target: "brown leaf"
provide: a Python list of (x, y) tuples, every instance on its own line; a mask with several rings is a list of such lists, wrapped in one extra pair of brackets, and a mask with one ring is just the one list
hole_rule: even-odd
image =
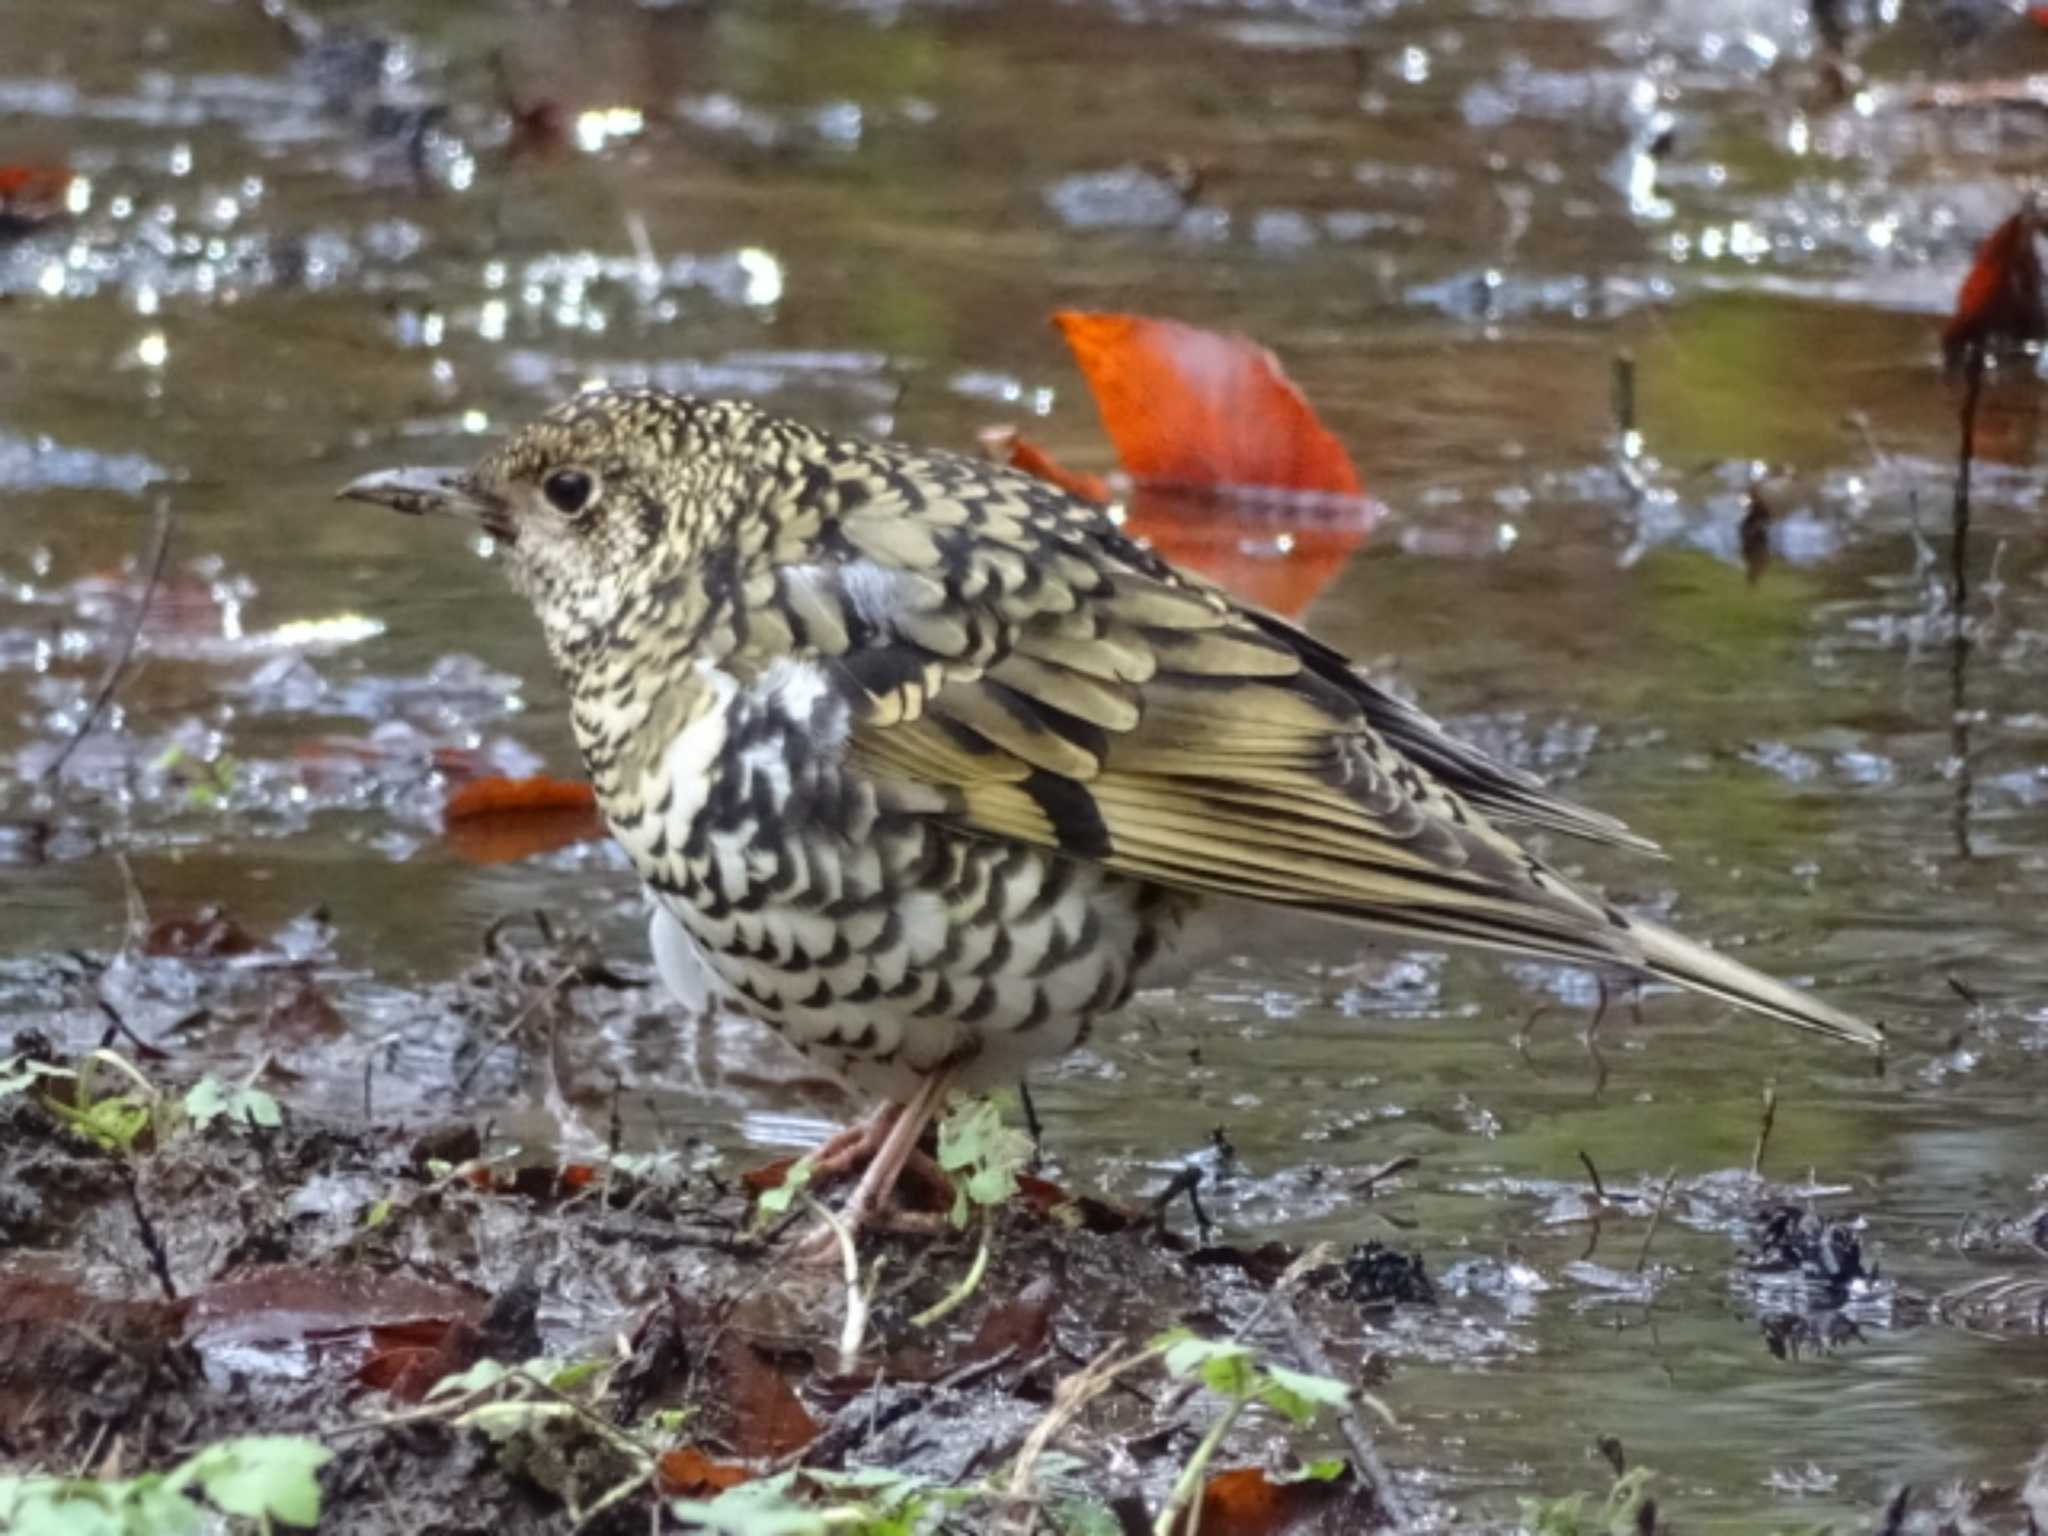
[(736, 1333), (730, 1331), (721, 1338), (713, 1361), (722, 1399), (733, 1417), (732, 1442), (734, 1452), (749, 1459), (779, 1457), (800, 1450), (814, 1439), (820, 1429), (785, 1378), (759, 1349)]
[(2042, 268), (2036, 244), (2037, 220), (2032, 208), (2024, 208), (2000, 224), (1981, 245), (1959, 291), (1955, 309), (1943, 333), (1944, 354), (1953, 366), (1970, 347), (1997, 350), (2048, 338), (2048, 307), (2044, 307)]
[(986, 1314), (975, 1336), (962, 1353), (961, 1364), (986, 1360), (1013, 1348), (1019, 1361), (1033, 1357), (1043, 1348), (1049, 1335), (1053, 1303), (1049, 1288), (1042, 1297), (1029, 1293), (997, 1304)]
[(218, 1344), (334, 1334), (433, 1318), (481, 1322), (489, 1305), (482, 1292), (439, 1284), (401, 1273), (386, 1273), (358, 1263), (320, 1267), (279, 1264), (247, 1266), (217, 1281), (192, 1299), (190, 1335), (202, 1348)]
[(355, 1374), (358, 1383), (384, 1391), (401, 1402), (420, 1402), (442, 1378), (471, 1367), (482, 1357), (483, 1339), (477, 1329), (456, 1319), (421, 1319), (403, 1323), (374, 1326), (370, 1331), (371, 1349)]
[(307, 969), (295, 967), (285, 973), (270, 1001), (265, 1020), (265, 1031), (272, 1036), (307, 1043), (338, 1038), (347, 1033), (346, 1021)]
[(174, 915), (160, 919), (152, 925), (144, 939), (144, 952), (150, 956), (195, 959), (212, 959), (246, 955), (260, 948), (260, 943), (219, 906), (206, 906), (195, 913)]
[(465, 861), (482, 864), (510, 862), (607, 835), (589, 784), (538, 776), (521, 779), (490, 777), (474, 779), (453, 792), (444, 807), (444, 833), (450, 848)]

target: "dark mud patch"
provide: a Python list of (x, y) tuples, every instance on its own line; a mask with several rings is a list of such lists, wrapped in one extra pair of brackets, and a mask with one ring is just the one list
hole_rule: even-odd
[[(1199, 1245), (1169, 1229), (1165, 1213), (1076, 1200), (1037, 1180), (989, 1220), (992, 1263), (966, 1302), (935, 1318), (975, 1261), (977, 1228), (864, 1239), (865, 1330), (848, 1339), (849, 1290), (838, 1270), (792, 1259), (798, 1215), (761, 1232), (745, 1184), (619, 1155), (544, 1167), (507, 1158), (491, 1125), (335, 1130), (293, 1114), (219, 1113), (203, 1126), (168, 1107), (191, 1100), (162, 1088), (148, 1123), (115, 1146), (112, 1114), (78, 1119), (134, 1084), (63, 1076), (85, 1064), (17, 1039), (0, 1147), (8, 1255), (0, 1269), (0, 1456), (27, 1467), (134, 1471), (171, 1464), (206, 1444), (248, 1435), (308, 1435), (335, 1453), (320, 1474), (328, 1528), (364, 1532), (682, 1529), (649, 1513), (655, 1503), (783, 1474), (830, 1491), (885, 1466), (896, 1487), (947, 1490), (963, 1530), (997, 1528), (996, 1490), (1018, 1490), (1017, 1512), (1071, 1505), (1143, 1530), (1217, 1417), (1215, 1394), (1167, 1377), (1142, 1351), (1168, 1329), (1245, 1341), (1261, 1360), (1357, 1385), (1369, 1376), (1369, 1312), (1431, 1295), (1417, 1259)], [(1302, 1431), (1255, 1407), (1215, 1449), (1220, 1499), (1253, 1490), (1287, 1518), (1212, 1529), (1364, 1530), (1379, 1508), (1355, 1460), (1364, 1443), (1357, 1422)], [(1075, 1386), (1117, 1359), (1133, 1367), (1085, 1391)], [(1307, 1464), (1319, 1472), (1306, 1486), (1280, 1480)]]

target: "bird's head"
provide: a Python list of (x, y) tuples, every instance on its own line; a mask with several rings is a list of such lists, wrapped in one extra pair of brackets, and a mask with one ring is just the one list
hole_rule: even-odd
[(344, 487), (339, 495), (413, 514), (453, 515), (485, 530), (503, 552), (513, 584), (533, 602), (558, 660), (568, 667), (615, 635), (621, 619), (643, 603), (676, 604), (709, 557), (730, 540), (734, 520), (759, 498), (752, 454), (765, 419), (749, 406), (648, 391), (602, 390), (582, 393), (518, 432), (468, 469), (404, 468), (369, 473)]

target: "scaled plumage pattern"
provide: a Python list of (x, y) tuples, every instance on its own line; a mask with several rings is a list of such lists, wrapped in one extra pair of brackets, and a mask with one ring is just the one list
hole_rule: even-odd
[(398, 470), (364, 478), (343, 494), (412, 511), (456, 511), (477, 520), (504, 545), (513, 582), (531, 599), (573, 701), (573, 724), (607, 822), (658, 899), (655, 946), (665, 976), (686, 995), (712, 989), (878, 1095), (907, 1102), (935, 1072), (986, 1084), (1072, 1047), (1099, 1017), (1195, 948), (1239, 902), (1289, 908), (1433, 943), (1469, 944), (1664, 978), (1819, 1033), (1875, 1048), (1883, 1038), (1870, 1024), (1604, 902), (1517, 845), (1501, 823), (1647, 849), (1622, 826), (1489, 759), (1359, 673), (1336, 651), (1126, 540), (1109, 514), (1035, 478), (965, 457), (827, 434), (747, 405), (640, 390), (579, 395), (465, 471)]

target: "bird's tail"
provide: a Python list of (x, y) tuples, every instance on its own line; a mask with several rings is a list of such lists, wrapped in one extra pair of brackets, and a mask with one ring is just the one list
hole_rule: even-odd
[(1629, 932), (1643, 955), (1643, 968), (1656, 976), (1755, 1011), (1791, 1025), (1873, 1050), (1883, 1051), (1886, 1037), (1882, 1029), (1667, 929), (1641, 919), (1630, 918)]

